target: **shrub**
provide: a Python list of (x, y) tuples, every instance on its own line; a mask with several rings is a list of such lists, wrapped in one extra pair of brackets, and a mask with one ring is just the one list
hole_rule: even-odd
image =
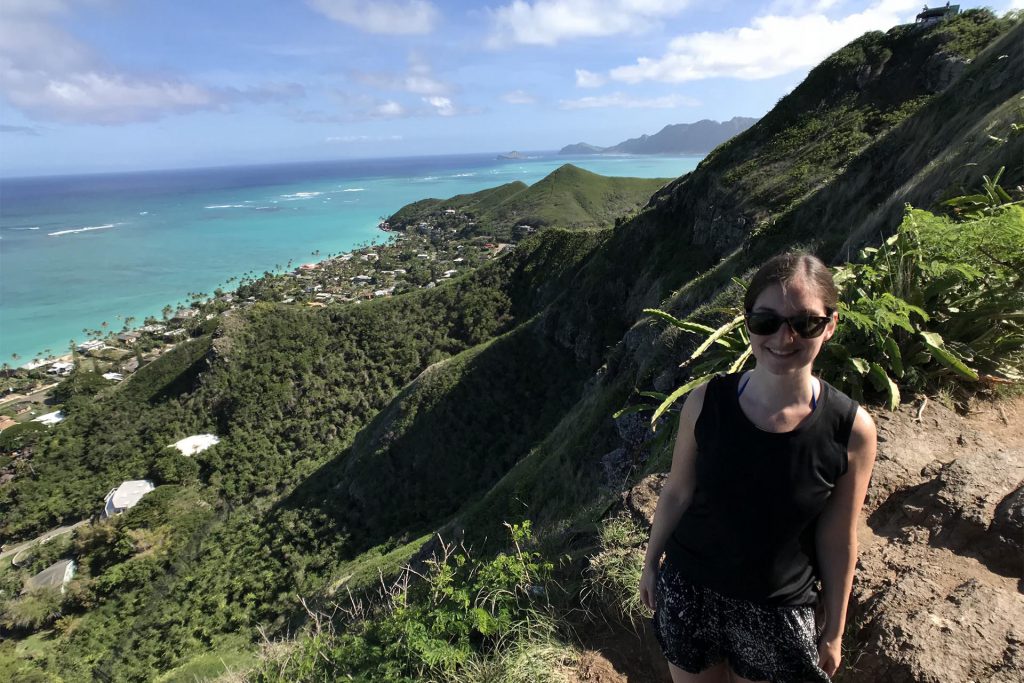
[[(263, 662), (251, 678), (259, 682), (345, 678), (361, 681), (402, 681), (443, 680), (491, 669), (483, 663), (486, 658), (505, 657), (507, 662), (517, 659), (525, 647), (552, 639), (553, 629), (546, 610), (552, 565), (528, 547), (533, 542), (529, 521), (509, 526), (513, 548), (487, 561), (476, 560), (464, 547), (440, 544), (440, 552), (426, 562), (422, 571), (409, 567), (369, 606), (353, 598), (350, 607), (340, 610), (345, 619), (339, 629), (328, 616), (312, 612), (311, 635)], [(505, 680), (528, 680), (514, 677)]]
[(643, 567), (644, 545), (647, 539), (644, 531), (630, 516), (623, 515), (604, 520), (600, 533), (600, 550), (590, 557), (581, 598), (584, 603), (594, 600), (602, 613), (622, 623), (633, 625), (652, 615), (640, 601), (638, 588)]

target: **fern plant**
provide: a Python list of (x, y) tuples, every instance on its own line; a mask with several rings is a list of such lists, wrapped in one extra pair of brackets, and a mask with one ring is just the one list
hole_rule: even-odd
[[(858, 262), (836, 268), (833, 275), (840, 292), (839, 310), (841, 323), (836, 336), (826, 344), (817, 362), (820, 375), (858, 400), (879, 395), (891, 410), (901, 402), (901, 392), (928, 392), (951, 386), (963, 399), (993, 384), (1024, 381), (1024, 282), (1024, 209), (998, 185), (1003, 169), (991, 179), (986, 176), (984, 194), (965, 196), (945, 203), (958, 211), (959, 221), (908, 207), (899, 229), (879, 247), (866, 248), (858, 254)], [(653, 424), (677, 401), (716, 373), (741, 371), (749, 362), (751, 351), (740, 311), (733, 311), (729, 321), (717, 329), (689, 320), (680, 320), (661, 310), (649, 309), (644, 312), (689, 333), (705, 335), (705, 339), (683, 364), (691, 378), (670, 394), (642, 392), (645, 401), (615, 414), (651, 410)]]

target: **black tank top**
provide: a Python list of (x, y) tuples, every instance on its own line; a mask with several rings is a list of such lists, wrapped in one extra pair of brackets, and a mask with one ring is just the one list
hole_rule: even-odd
[(756, 427), (740, 408), (738, 393), (740, 374), (714, 377), (707, 386), (701, 413), (696, 423), (696, 486), (692, 499), (666, 544), (667, 558), (685, 578), (727, 596), (769, 605), (807, 605), (815, 603), (817, 574), (814, 535), (817, 520), (839, 477), (847, 471), (847, 446), (858, 407), (852, 399), (823, 381), (814, 411), (791, 432), (771, 433)]

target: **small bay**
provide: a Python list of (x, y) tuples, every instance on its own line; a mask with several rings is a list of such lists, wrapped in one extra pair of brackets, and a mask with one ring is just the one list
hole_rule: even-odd
[(164, 305), (186, 305), (189, 292), (210, 292), (247, 273), (276, 271), (387, 238), (376, 223), (406, 204), (427, 197), (445, 198), (518, 180), (532, 184), (566, 162), (608, 176), (674, 178), (693, 170), (702, 157), (622, 156), (569, 157), (539, 153), (519, 159), (497, 159), (494, 154), (401, 158), (76, 176), (0, 179), (0, 361), (19, 365), (38, 355), (67, 353), (70, 340), (84, 341), (83, 329), (121, 329), (129, 316), (139, 325), (147, 315), (160, 316)]

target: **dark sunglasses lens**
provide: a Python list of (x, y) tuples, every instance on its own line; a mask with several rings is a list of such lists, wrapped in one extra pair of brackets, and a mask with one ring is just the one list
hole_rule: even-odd
[(759, 335), (769, 335), (775, 333), (783, 323), (785, 319), (777, 314), (765, 312), (755, 312), (748, 314), (747, 319), (748, 327), (751, 333)]
[(800, 336), (804, 338), (814, 338), (822, 334), (828, 322), (828, 318), (819, 316), (797, 316), (789, 320), (794, 331)]

